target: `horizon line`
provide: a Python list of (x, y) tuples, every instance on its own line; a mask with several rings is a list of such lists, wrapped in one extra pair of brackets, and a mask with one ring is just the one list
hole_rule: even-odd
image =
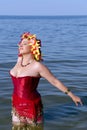
[(34, 17), (36, 16), (37, 18), (37, 16), (42, 17), (50, 17), (51, 16), (51, 17), (64, 16), (87, 16), (87, 13), (86, 15), (80, 14), (82, 15), (78, 14), (75, 14), (77, 15), (73, 14), (69, 15), (70, 14), (65, 15), (18, 15), (12, 14), (14, 15), (4, 14), (6, 15), (0, 14), (0, 16), (20, 16), (25, 17), (23, 16), (27, 17), (31, 17), (29, 16)]

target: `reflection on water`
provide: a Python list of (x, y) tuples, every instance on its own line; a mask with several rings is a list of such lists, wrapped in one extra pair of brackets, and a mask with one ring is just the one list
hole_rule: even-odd
[[(46, 107), (45, 112), (45, 120), (46, 118), (45, 130), (52, 130), (52, 128), (55, 128), (55, 130), (77, 130), (81, 129), (82, 130), (87, 130), (84, 128), (87, 128), (87, 123), (86, 125), (87, 118), (87, 114), (86, 116), (87, 110), (87, 96), (82, 96), (83, 106), (80, 106), (80, 104), (77, 108), (73, 103), (60, 103), (59, 104), (55, 102), (55, 104), (50, 104), (50, 105)], [(62, 97), (60, 98), (62, 99)], [(62, 102), (62, 100), (60, 101)], [(67, 98), (66, 99), (67, 101)]]

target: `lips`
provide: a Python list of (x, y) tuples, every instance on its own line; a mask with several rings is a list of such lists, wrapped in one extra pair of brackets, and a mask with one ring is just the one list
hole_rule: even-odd
[(19, 50), (23, 50), (22, 46)]

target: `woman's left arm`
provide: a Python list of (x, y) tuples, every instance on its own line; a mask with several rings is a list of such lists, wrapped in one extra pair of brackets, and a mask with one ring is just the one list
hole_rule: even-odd
[(56, 78), (46, 66), (40, 63), (39, 68), (39, 72), (40, 76), (44, 78), (49, 81), (52, 85), (56, 87), (60, 90), (66, 94), (70, 97), (71, 97), (71, 98), (74, 102), (76, 105), (77, 107), (79, 102), (82, 106), (82, 102), (80, 98), (72, 93), (61, 81)]

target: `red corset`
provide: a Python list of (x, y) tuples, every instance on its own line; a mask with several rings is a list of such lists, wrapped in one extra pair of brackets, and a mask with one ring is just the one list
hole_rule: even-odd
[(29, 119), (40, 120), (42, 112), (42, 103), (40, 94), (38, 93), (36, 89), (37, 89), (38, 83), (40, 78), (38, 77), (24, 76), (26, 77), (16, 77), (11, 75), (14, 87), (12, 101), (12, 105), (15, 110), (15, 111), (19, 116), (23, 116), (29, 118)]
[(40, 77), (25, 76), (23, 77), (16, 77), (11, 75), (14, 87), (13, 94), (14, 94), (20, 97), (21, 98), (23, 98), (33, 100), (39, 97), (40, 97), (40, 95), (37, 91), (36, 89), (37, 89), (38, 84)]

